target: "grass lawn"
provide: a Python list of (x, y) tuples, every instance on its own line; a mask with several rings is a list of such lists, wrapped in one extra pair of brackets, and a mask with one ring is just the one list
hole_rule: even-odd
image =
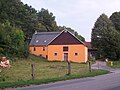
[[(73, 73), (69, 76), (66, 76), (67, 72), (67, 63), (65, 62), (49, 62), (45, 59), (31, 55), (28, 60), (21, 59), (20, 61), (20, 59), (15, 61), (11, 61), (11, 68), (1, 69), (0, 74), (0, 88), (13, 87), (26, 85), (35, 84), (45, 83), (59, 81), (59, 80), (63, 80), (77, 78), (92, 76), (96, 76), (96, 75), (108, 73), (107, 71), (97, 70), (93, 70), (91, 74), (88, 69), (88, 65), (83, 63), (84, 64), (76, 63), (71, 63), (71, 73)], [(35, 80), (31, 80), (31, 64), (34, 63), (35, 65)]]
[(120, 68), (120, 61), (113, 61), (113, 64), (111, 66), (111, 62), (108, 62), (107, 65), (113, 68)]

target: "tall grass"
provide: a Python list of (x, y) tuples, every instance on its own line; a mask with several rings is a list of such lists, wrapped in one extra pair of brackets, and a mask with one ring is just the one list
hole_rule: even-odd
[[(11, 68), (0, 69), (1, 70), (0, 75), (0, 87), (18, 86), (28, 85), (32, 83), (36, 84), (43, 83), (52, 82), (60, 80), (64, 80), (74, 78), (84, 77), (89, 76), (94, 76), (100, 74), (101, 74), (101, 70), (100, 72), (96, 71), (94, 71), (91, 73), (89, 73), (88, 65), (84, 63), (83, 64), (77, 63), (71, 63), (71, 71), (72, 75), (68, 76), (66, 76), (67, 72), (67, 63), (65, 62), (50, 62), (43, 58), (32, 55), (29, 55), (31, 56), (27, 59), (23, 59), (13, 60), (9, 63), (11, 63)], [(34, 63), (35, 67), (35, 79), (34, 81), (30, 80), (32, 79), (31, 74), (31, 64)]]
[[(10, 82), (25, 80), (31, 80), (31, 64), (34, 63), (35, 67), (35, 79), (41, 79), (52, 78), (59, 77), (63, 76), (67, 74), (67, 63), (65, 62), (50, 62), (45, 59), (41, 58), (42, 57), (38, 57), (31, 55), (33, 56), (31, 56), (27, 59), (22, 59), (16, 60), (11, 61), (11, 68), (1, 69), (2, 70), (1, 74), (4, 79), (3, 81), (1, 79), (1, 82)], [(87, 64), (71, 63), (71, 73), (74, 74), (78, 74), (87, 73), (89, 71), (87, 65)], [(59, 67), (63, 67), (64, 68), (59, 68)]]
[[(120, 68), (120, 59), (119, 61), (110, 61), (106, 64), (109, 66), (113, 68)], [(112, 64), (110, 63), (112, 62)]]
[(41, 79), (31, 80), (25, 80), (27, 81), (23, 80), (14, 82), (4, 82), (0, 83), (0, 88), (16, 87), (25, 86), (27, 86), (33, 84), (35, 85), (40, 84), (46, 83), (59, 81), (72, 79), (81, 78), (90, 77), (99, 75), (103, 74), (107, 74), (108, 72), (109, 71), (101, 70), (97, 70), (99, 71), (90, 72), (83, 74), (79, 74), (67, 76), (58, 77), (54, 78)]

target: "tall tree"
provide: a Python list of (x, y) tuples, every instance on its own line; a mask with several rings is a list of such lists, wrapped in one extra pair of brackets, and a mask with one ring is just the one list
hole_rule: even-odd
[(119, 34), (115, 29), (114, 25), (113, 24), (105, 14), (104, 14), (100, 15), (100, 16), (95, 23), (93, 30), (92, 28), (92, 33), (91, 37), (92, 35), (91, 42), (92, 40), (92, 45), (93, 47), (98, 49), (98, 50), (103, 57), (111, 59), (117, 59), (117, 53), (118, 43), (119, 45), (118, 40), (119, 42), (118, 37), (119, 39), (118, 35), (119, 37), (118, 33)]
[(120, 32), (120, 12), (114, 12), (110, 17), (110, 19), (113, 23), (116, 29), (116, 30)]
[(56, 22), (55, 20), (55, 16), (53, 16), (53, 13), (52, 13), (47, 10), (42, 8), (39, 12), (33, 8), (31, 7), (33, 6), (29, 6), (26, 4), (24, 4), (20, 1), (22, 0), (0, 0), (0, 22), (3, 23), (7, 21), (9, 21), (12, 26), (18, 27), (22, 29), (26, 37), (26, 40), (30, 39), (35, 31), (58, 31), (58, 27)]
[(43, 29), (45, 28), (45, 31), (58, 31), (58, 27), (55, 20), (55, 16), (52, 15), (54, 14), (50, 12), (50, 14), (48, 10), (42, 8), (40, 12), (37, 13), (39, 24), (40, 22), (41, 26), (43, 25), (44, 26)]
[(24, 34), (22, 30), (16, 27), (13, 27), (9, 24), (11, 23), (7, 21), (6, 23), (0, 24), (0, 54), (7, 55), (7, 56), (12, 55), (13, 56), (24, 57), (25, 54), (26, 56), (26, 52), (24, 52), (25, 46), (25, 44), (24, 39), (25, 41), (24, 37), (25, 38)]
[(15, 27), (13, 26), (17, 27), (22, 28), (22, 29), (24, 32), (26, 36), (26, 38), (27, 38), (31, 37), (34, 32), (36, 28), (37, 16), (37, 11), (33, 8), (32, 7), (27, 5), (26, 3), (25, 5), (19, 0), (0, 0), (0, 12), (1, 10), (0, 15), (0, 22), (3, 23), (7, 21), (9, 21), (11, 25), (11, 26)]

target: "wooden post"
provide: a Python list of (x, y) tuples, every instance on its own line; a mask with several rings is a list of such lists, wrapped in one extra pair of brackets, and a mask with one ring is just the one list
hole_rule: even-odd
[(91, 66), (91, 62), (89, 61), (88, 63), (89, 67), (89, 71), (92, 72)]
[(34, 64), (31, 64), (32, 74), (31, 73), (32, 79), (33, 81), (35, 78), (34, 68)]
[(71, 63), (68, 61), (67, 60), (68, 66), (68, 71), (67, 75), (70, 75), (71, 73)]
[(98, 68), (99, 70), (99, 61), (97, 62)]
[(91, 61), (91, 57), (92, 57), (90, 53), (88, 55), (88, 63), (89, 71), (92, 72), (91, 66), (91, 62), (89, 61)]

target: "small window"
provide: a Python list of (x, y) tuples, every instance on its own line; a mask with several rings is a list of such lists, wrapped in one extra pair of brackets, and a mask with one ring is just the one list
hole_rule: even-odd
[(36, 51), (36, 48), (34, 47), (33, 51)]
[(43, 47), (43, 51), (45, 51), (45, 47)]
[(66, 47), (63, 47), (63, 51), (68, 51), (68, 46), (64, 46)]
[(57, 53), (54, 53), (54, 56), (57, 56)]
[(75, 56), (79, 55), (77, 54), (79, 53), (75, 53)]

